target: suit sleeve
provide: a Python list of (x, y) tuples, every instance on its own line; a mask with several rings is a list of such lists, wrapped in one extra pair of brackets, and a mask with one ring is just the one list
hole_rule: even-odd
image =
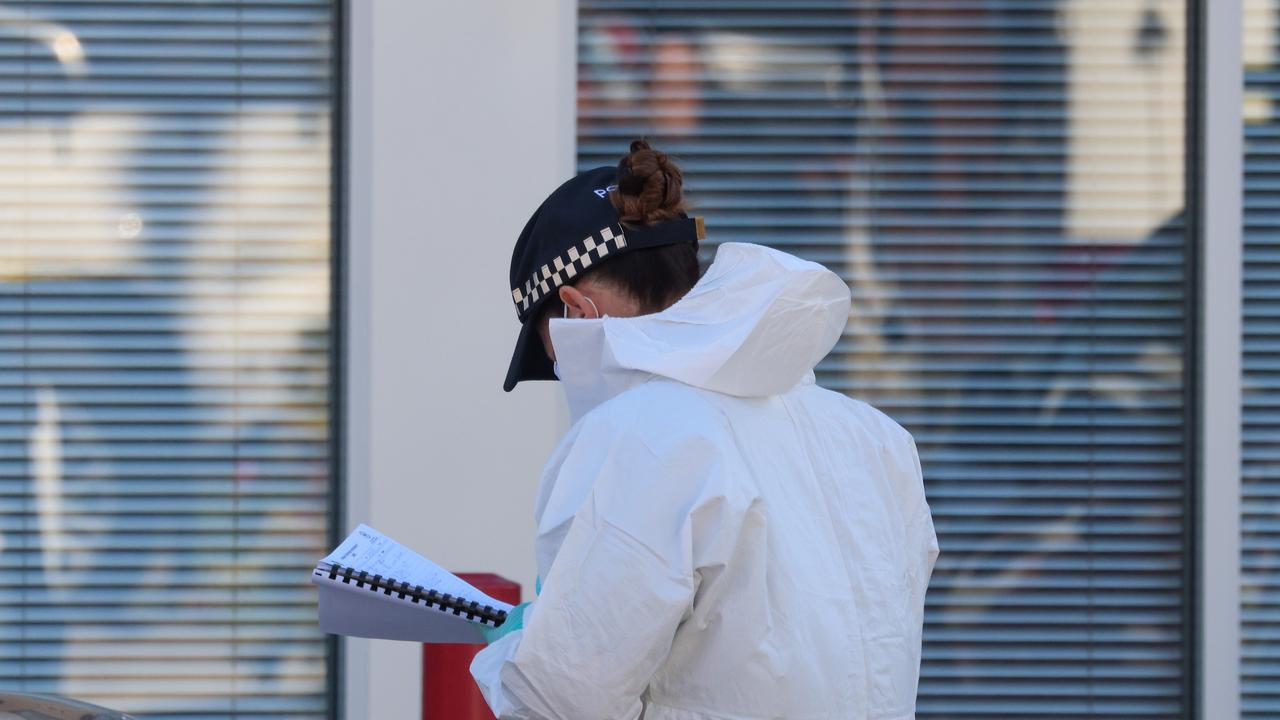
[(922, 636), (925, 597), (930, 579), (939, 554), (939, 548), (930, 509), (924, 491), (922, 469), (916, 445), (913, 438), (904, 432), (905, 440), (898, 471), (903, 474), (902, 481), (919, 490), (917, 498), (906, 519), (906, 536), (910, 551), (911, 607), (917, 621), (916, 628), (915, 646), (919, 647)]
[(561, 472), (595, 472), (597, 476), (590, 495), (574, 519), (522, 630), (511, 634), (477, 655), (471, 670), (491, 709), (498, 718), (572, 720), (634, 720), (643, 711), (641, 698), (654, 674), (665, 663), (678, 627), (691, 611), (696, 590), (695, 545), (727, 531), (723, 513), (701, 513), (698, 509), (721, 504), (714, 490), (720, 469), (715, 444), (703, 438), (687, 438), (657, 446), (633, 437), (601, 440), (613, 443), (602, 464), (595, 468), (565, 467)]

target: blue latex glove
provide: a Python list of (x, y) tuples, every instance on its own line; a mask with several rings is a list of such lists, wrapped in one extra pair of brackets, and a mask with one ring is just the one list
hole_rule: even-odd
[(481, 631), (487, 643), (491, 644), (508, 634), (523, 627), (523, 616), (525, 609), (531, 604), (526, 602), (516, 606), (509, 612), (505, 621), (501, 626), (493, 627), (486, 625), (481, 625)]

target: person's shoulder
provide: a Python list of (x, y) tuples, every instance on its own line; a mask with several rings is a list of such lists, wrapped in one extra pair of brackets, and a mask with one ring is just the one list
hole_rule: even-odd
[(726, 441), (730, 431), (730, 423), (722, 405), (716, 401), (715, 393), (663, 378), (656, 378), (627, 390), (593, 410), (588, 419), (590, 427), (583, 427), (584, 434), (594, 430), (613, 435), (618, 441), (642, 443), (657, 454), (663, 454), (690, 443), (706, 442), (715, 445)]
[(857, 429), (868, 434), (886, 445), (895, 446), (906, 444), (914, 445), (914, 438), (903, 426), (883, 411), (865, 401), (815, 385), (805, 388), (805, 400), (814, 411), (824, 416), (824, 420)]
[(650, 518), (652, 513), (685, 512), (712, 499), (728, 500), (731, 507), (747, 507), (750, 497), (747, 488), (740, 486), (742, 477), (731, 428), (723, 411), (705, 391), (675, 382), (657, 378), (630, 389), (600, 405), (585, 417), (576, 443), (586, 443), (599, 458), (599, 471), (593, 473), (594, 490), (600, 505), (625, 514), (641, 513)]

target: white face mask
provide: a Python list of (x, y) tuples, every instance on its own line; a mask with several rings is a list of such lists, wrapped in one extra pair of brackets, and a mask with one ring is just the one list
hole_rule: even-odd
[(620, 377), (603, 369), (602, 362), (605, 349), (605, 335), (604, 324), (608, 316), (594, 318), (566, 319), (557, 324), (554, 320), (552, 334), (557, 357), (553, 369), (566, 395), (572, 422), (576, 422), (591, 409), (622, 391), (632, 381), (630, 377)]
[[(607, 316), (602, 316), (594, 302), (588, 297), (584, 296), (584, 298), (592, 307), (595, 312), (597, 318), (609, 317)], [(553, 373), (557, 379), (563, 380), (560, 373), (560, 366), (558, 360), (553, 362)], [(562, 308), (562, 319), (568, 319), (568, 306), (564, 305)]]

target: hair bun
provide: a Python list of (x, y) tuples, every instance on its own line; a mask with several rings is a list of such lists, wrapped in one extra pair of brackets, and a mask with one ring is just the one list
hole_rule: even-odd
[(637, 139), (630, 144), (630, 152), (619, 161), (617, 179), (617, 190), (611, 194), (611, 198), (618, 211), (622, 222), (633, 224), (649, 224), (683, 216), (685, 211), (682, 189), (683, 176), (680, 168), (663, 152), (653, 149), (645, 139)]

